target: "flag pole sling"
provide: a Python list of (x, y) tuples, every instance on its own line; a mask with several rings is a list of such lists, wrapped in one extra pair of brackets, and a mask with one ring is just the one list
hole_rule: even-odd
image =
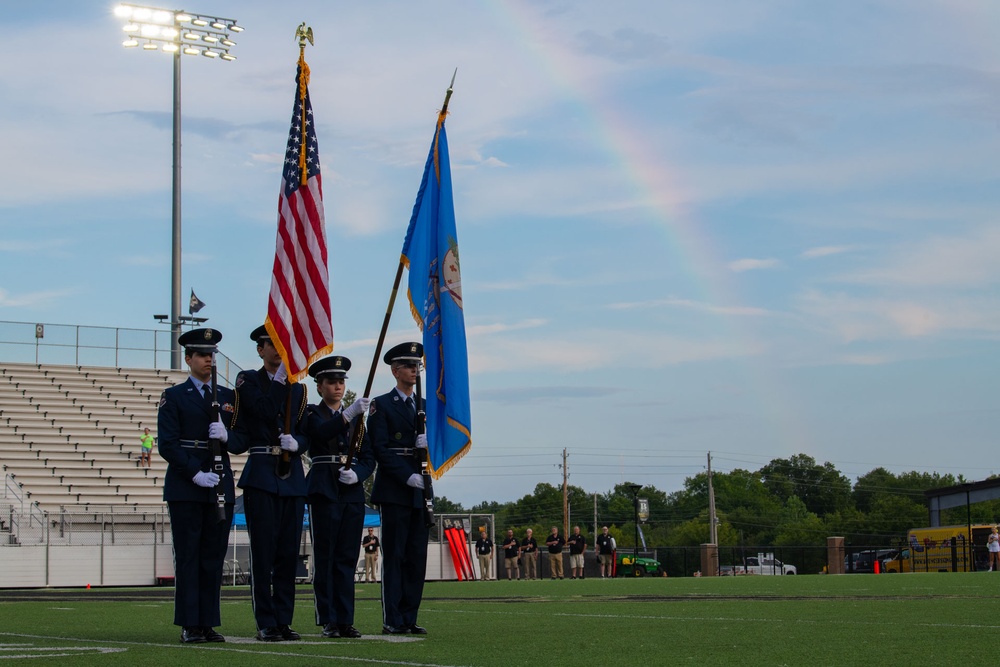
[[(398, 265), (382, 325), (376, 346), (364, 391), (363, 397), (368, 398), (371, 392), (379, 359), (386, 335), (395, 301), (401, 280), (404, 264), (401, 258)], [(355, 431), (344, 466), (345, 469), (351, 469), (352, 462), (365, 433), (364, 422), (363, 420), (360, 427)]]

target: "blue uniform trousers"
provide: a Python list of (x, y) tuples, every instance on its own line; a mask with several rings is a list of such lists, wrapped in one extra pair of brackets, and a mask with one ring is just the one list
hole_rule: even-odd
[(420, 605), (426, 572), (428, 529), (424, 523), (424, 507), (414, 507), (383, 502), (380, 507), (383, 559), (382, 599), (384, 624), (397, 627), (415, 624)]
[(321, 626), (331, 623), (338, 625), (353, 625), (355, 602), (355, 574), (359, 557), (360, 541), (364, 519), (364, 503), (331, 502), (323, 496), (311, 496), (310, 501), (310, 526), (312, 533), (315, 569), (313, 575), (313, 585), (315, 601), (316, 624)]
[(245, 513), (250, 540), (250, 567), (253, 610), (258, 629), (291, 624), (294, 610), (295, 582), (304, 511), (304, 498), (300, 496), (281, 496), (254, 488), (245, 488), (243, 493)]
[(220, 612), (220, 591), (223, 569), (233, 515), (233, 503), (226, 503), (226, 521), (217, 522), (215, 503), (184, 501), (170, 501), (168, 504), (173, 540), (175, 583), (175, 607), (174, 624), (183, 627), (216, 627), (221, 625)]

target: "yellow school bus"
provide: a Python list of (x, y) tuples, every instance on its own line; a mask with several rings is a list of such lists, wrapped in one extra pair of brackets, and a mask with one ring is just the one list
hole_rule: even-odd
[(962, 572), (983, 570), (987, 569), (987, 539), (993, 528), (993, 524), (972, 524), (970, 541), (969, 525), (918, 528), (910, 530), (907, 536), (908, 563), (887, 562), (885, 566), (899, 572)]

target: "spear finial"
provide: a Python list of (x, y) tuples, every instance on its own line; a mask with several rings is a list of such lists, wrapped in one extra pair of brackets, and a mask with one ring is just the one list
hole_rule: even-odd
[(453, 93), (455, 79), (457, 75), (457, 67), (453, 74), (451, 82), (447, 90), (443, 106), (441, 110), (440, 115), (442, 117), (446, 116), (450, 98)]

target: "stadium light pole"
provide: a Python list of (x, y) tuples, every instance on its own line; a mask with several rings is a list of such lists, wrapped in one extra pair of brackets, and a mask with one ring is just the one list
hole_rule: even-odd
[(181, 330), (181, 128), (181, 59), (183, 55), (200, 56), (231, 62), (237, 58), (229, 52), (235, 44), (231, 36), (244, 30), (235, 20), (179, 10), (166, 9), (123, 3), (116, 7), (114, 15), (127, 21), (123, 28), (126, 35), (123, 46), (127, 48), (141, 48), (145, 51), (161, 51), (173, 56), (173, 106), (172, 110), (173, 130), (171, 279), (171, 311), (170, 316), (171, 344), (171, 369), (181, 369), (181, 350), (177, 340)]

